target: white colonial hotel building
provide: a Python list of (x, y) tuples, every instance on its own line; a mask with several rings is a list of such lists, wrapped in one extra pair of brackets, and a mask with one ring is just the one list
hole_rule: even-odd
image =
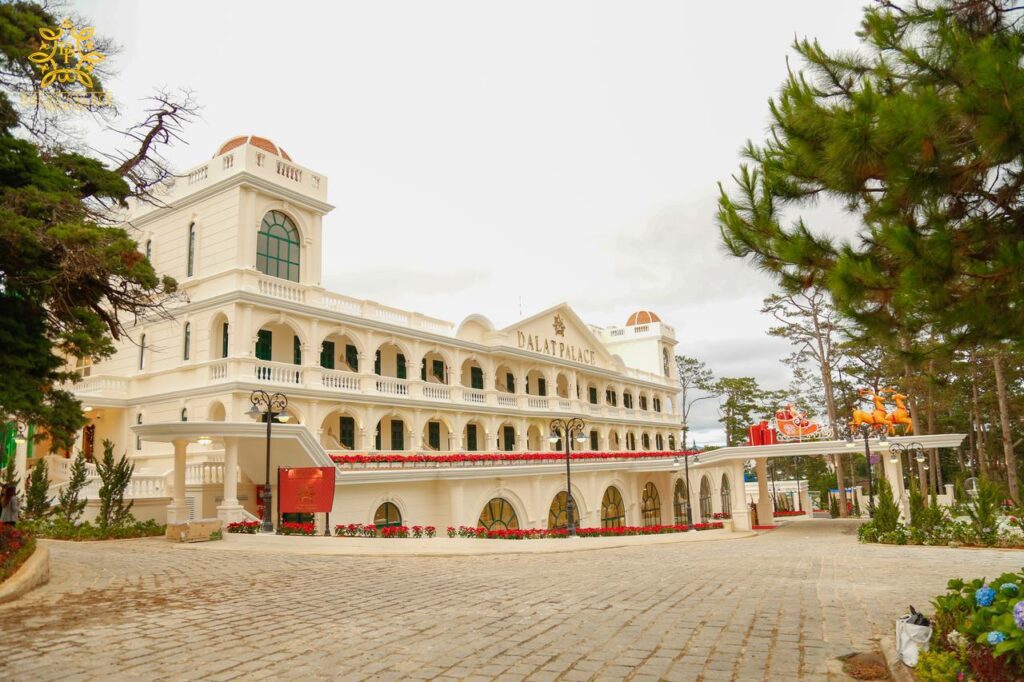
[[(273, 424), (272, 466), (326, 466), (334, 455), (362, 453), (561, 452), (560, 444), (548, 444), (549, 424), (556, 417), (582, 416), (588, 438), (576, 451), (622, 452), (622, 458), (573, 461), (573, 487), (582, 526), (683, 522), (684, 471), (672, 452), (681, 448), (674, 330), (651, 312), (637, 311), (622, 327), (600, 328), (586, 324), (564, 303), (500, 329), (478, 314), (456, 324), (322, 289), (322, 219), (330, 210), (326, 177), (298, 165), (269, 139), (246, 136), (228, 140), (211, 159), (177, 180), (163, 207), (135, 206), (130, 217), (137, 239), (158, 272), (177, 278), (184, 297), (170, 306), (171, 317), (141, 320), (111, 358), (97, 364), (82, 361), (74, 391), (90, 417), (77, 445), (98, 457), (103, 439), (111, 439), (137, 462), (131, 490), (137, 516), (169, 521), (217, 516), (231, 521), (257, 514), (257, 485), (264, 481), (266, 427), (247, 416), (254, 388), (287, 394), (289, 423)], [(448, 464), (339, 465), (331, 523), (386, 523), (535, 527), (564, 522), (565, 463), (554, 453), (550, 461)], [(740, 460), (690, 467), (695, 521), (719, 511), (744, 511)], [(50, 467), (57, 486), (66, 474), (66, 458)]]

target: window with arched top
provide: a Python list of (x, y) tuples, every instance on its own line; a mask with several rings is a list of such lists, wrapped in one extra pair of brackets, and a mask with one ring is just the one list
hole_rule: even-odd
[(712, 517), (712, 500), (711, 483), (707, 476), (703, 476), (701, 481), (700, 488), (700, 496), (699, 500), (700, 508), (701, 522), (706, 523), (710, 521)]
[(402, 526), (402, 517), (399, 508), (393, 502), (385, 502), (378, 507), (374, 515), (374, 525), (378, 528), (398, 526)]
[(146, 351), (146, 335), (142, 334), (140, 339), (139, 354), (139, 370), (145, 369), (145, 365), (146, 359), (145, 355)]
[(186, 323), (184, 327), (183, 340), (183, 360), (190, 360), (190, 355), (191, 327), (190, 323)]
[[(549, 509), (548, 526), (549, 529), (563, 529), (567, 527), (567, 495), (565, 491), (561, 491), (553, 499)], [(574, 526), (579, 527), (579, 509), (578, 502), (574, 496), (573, 501), (573, 518)]]
[(183, 422), (187, 422), (188, 420), (188, 415), (187, 408), (182, 408), (181, 412), (180, 413), (180, 421)]
[(721, 481), (721, 487), (720, 494), (723, 514), (727, 514), (731, 513), (732, 506), (731, 499), (731, 493), (729, 480), (727, 475), (723, 473)]
[(660, 497), (656, 487), (652, 482), (648, 482), (645, 486), (642, 496), (642, 504), (643, 526), (650, 526), (661, 525), (661, 518)]
[(687, 504), (687, 490), (686, 485), (682, 479), (677, 479), (674, 489), (673, 502), (673, 510), (675, 523), (680, 525), (689, 523), (686, 506)]
[(300, 278), (300, 243), (298, 231), (291, 219), (279, 211), (270, 211), (264, 217), (261, 223), (257, 240), (257, 257), (256, 266), (259, 271), (270, 276), (297, 282)]
[(669, 447), (669, 451), (674, 451), (676, 448), (676, 444), (674, 435), (670, 435), (668, 439)]
[[(142, 439), (140, 435), (136, 435), (136, 450), (141, 450), (142, 444)], [(143, 422), (143, 417), (140, 412), (136, 417), (136, 424), (140, 426)]]
[(191, 222), (188, 227), (187, 240), (187, 276), (191, 278), (194, 274), (195, 258), (195, 248), (196, 240), (195, 223)]
[(606, 490), (602, 499), (601, 514), (601, 522), (603, 528), (620, 527), (625, 525), (625, 508), (621, 494), (617, 488), (610, 486)]
[(478, 521), (478, 526), (491, 530), (515, 530), (519, 528), (518, 517), (511, 503), (503, 498), (493, 498), (484, 506)]

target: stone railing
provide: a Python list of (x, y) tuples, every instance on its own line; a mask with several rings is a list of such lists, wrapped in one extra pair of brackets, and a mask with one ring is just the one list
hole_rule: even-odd
[[(186, 470), (185, 479), (186, 485), (219, 484), (223, 484), (225, 475), (225, 467), (223, 462), (200, 462), (186, 464)], [(236, 468), (236, 481), (241, 481), (240, 472)]]
[(126, 377), (122, 377), (107, 375), (95, 375), (86, 377), (73, 384), (71, 391), (77, 394), (96, 394), (115, 395), (124, 394), (127, 390), (129, 381)]
[(297, 385), (302, 384), (303, 370), (302, 365), (291, 365), (284, 363), (278, 363), (266, 361), (257, 361), (255, 365), (255, 379), (260, 382), (264, 382), (284, 384), (292, 384)]
[(360, 392), (360, 378), (358, 374), (351, 372), (327, 370), (322, 370), (321, 384), (326, 388), (337, 390), (356, 392)]

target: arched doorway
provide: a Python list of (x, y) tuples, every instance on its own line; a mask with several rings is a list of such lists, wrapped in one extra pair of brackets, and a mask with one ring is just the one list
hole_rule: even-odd
[(700, 493), (700, 505), (701, 523), (707, 523), (712, 517), (712, 496), (710, 480), (707, 476), (701, 478)]
[(625, 509), (622, 497), (620, 492), (615, 486), (610, 486), (606, 490), (602, 499), (601, 512), (601, 522), (603, 528), (619, 527), (625, 525)]
[(652, 482), (648, 482), (644, 488), (642, 496), (642, 504), (643, 526), (650, 526), (661, 525), (661, 516), (660, 497), (656, 487)]
[(374, 515), (374, 525), (378, 528), (397, 526), (402, 526), (402, 517), (399, 508), (393, 502), (385, 502), (378, 507)]
[(727, 475), (722, 474), (720, 494), (721, 500), (721, 507), (723, 515), (727, 516), (731, 516), (732, 503), (731, 502), (731, 492), (729, 479)]
[(687, 490), (685, 482), (681, 479), (677, 479), (674, 487), (673, 502), (674, 521), (678, 525), (683, 525), (688, 523), (686, 506), (687, 502)]
[(478, 526), (491, 530), (513, 530), (519, 528), (518, 517), (511, 503), (500, 497), (491, 499), (484, 507), (478, 521)]
[[(567, 514), (566, 510), (567, 496), (566, 491), (561, 491), (553, 499), (549, 510), (548, 523), (548, 529), (563, 529), (567, 527)], [(573, 499), (573, 516), (574, 526), (579, 527), (579, 501), (575, 496)]]

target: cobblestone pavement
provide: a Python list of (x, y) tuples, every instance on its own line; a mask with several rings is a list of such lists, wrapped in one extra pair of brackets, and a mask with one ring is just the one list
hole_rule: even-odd
[(1021, 569), (1024, 552), (858, 545), (853, 521), (817, 521), (792, 524), (755, 538), (541, 555), (369, 558), (178, 550), (161, 539), (92, 543), (50, 543), (53, 582), (0, 610), (0, 679), (340, 679), (447, 678), (556, 680), (561, 679), (784, 680), (842, 678), (835, 656), (873, 649), (908, 603), (923, 608), (951, 576), (971, 577)]

